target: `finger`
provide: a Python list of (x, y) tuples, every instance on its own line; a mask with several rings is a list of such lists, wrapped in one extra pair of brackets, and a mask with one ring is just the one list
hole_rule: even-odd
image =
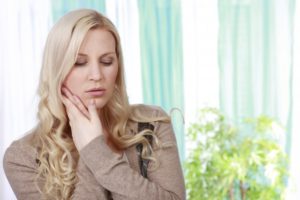
[(66, 99), (66, 98), (63, 94), (62, 96), (62, 100), (61, 98), (63, 104), (66, 106), (66, 102), (67, 104)]
[(63, 94), (68, 98), (75, 104), (75, 100), (73, 95), (69, 89), (65, 87), (62, 87)]
[(62, 91), (67, 99), (73, 103), (85, 117), (89, 119), (89, 114), (86, 108), (82, 102), (81, 102), (80, 98), (75, 95), (72, 94), (70, 90), (65, 87), (62, 87)]
[(69, 107), (69, 105), (68, 105), (70, 100), (68, 99), (67, 94), (66, 96), (67, 90), (64, 88), (61, 89), (62, 93), (62, 99), (61, 99), (63, 104), (67, 107)]
[(72, 115), (70, 109), (71, 105), (69, 104), (71, 104), (70, 100), (69, 100), (65, 97), (61, 97), (63, 98), (62, 101), (65, 106), (66, 110), (66, 113), (70, 121), (73, 121), (73, 113)]
[(73, 119), (82, 118), (82, 117), (86, 118), (83, 114), (77, 107), (69, 98), (63, 97), (64, 99), (63, 101), (66, 108), (67, 114), (70, 120)]
[(63, 99), (61, 99), (63, 104), (64, 104), (67, 109), (69, 109), (71, 105), (71, 104), (75, 104), (71, 102), (71, 100), (67, 97), (65, 93), (63, 93), (62, 98)]
[(74, 97), (77, 108), (85, 115), (85, 118), (86, 116), (89, 120), (90, 118), (89, 113), (86, 107), (82, 102), (80, 98), (75, 95), (72, 97)]
[(95, 100), (93, 99), (91, 99), (88, 106), (89, 116), (90, 114), (91, 121), (94, 121), (98, 120), (98, 121), (100, 120), (98, 115), (95, 103)]

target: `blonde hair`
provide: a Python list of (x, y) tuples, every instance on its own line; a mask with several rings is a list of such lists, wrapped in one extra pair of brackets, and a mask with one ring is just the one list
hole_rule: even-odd
[(87, 32), (92, 29), (99, 28), (104, 29), (112, 33), (116, 41), (116, 50), (119, 67), (114, 94), (110, 100), (102, 110), (103, 125), (110, 133), (110, 139), (115, 147), (122, 150), (141, 142), (143, 146), (142, 157), (157, 162), (150, 144), (144, 135), (152, 135), (158, 145), (158, 140), (153, 131), (147, 130), (135, 135), (125, 134), (129, 121), (153, 122), (156, 121), (169, 121), (169, 117), (161, 117), (151, 118), (151, 116), (143, 116), (135, 108), (130, 106), (128, 101), (125, 84), (123, 60), (120, 39), (117, 30), (109, 19), (94, 10), (87, 9), (83, 9), (70, 12), (59, 20), (54, 26), (49, 33), (45, 47), (38, 91), (40, 98), (38, 110), (38, 115), (39, 123), (36, 129), (38, 141), (38, 174), (36, 178), (37, 185), (44, 198), (63, 199), (70, 199), (77, 181), (76, 172), (76, 168), (78, 160), (78, 153), (73, 142), (66, 112), (61, 100), (61, 87), (64, 80), (70, 71), (74, 64), (81, 44)]

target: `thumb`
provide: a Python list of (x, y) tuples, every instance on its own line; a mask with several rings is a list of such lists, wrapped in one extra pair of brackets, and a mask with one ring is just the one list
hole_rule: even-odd
[(96, 107), (95, 102), (95, 100), (93, 99), (91, 99), (88, 106), (88, 109), (90, 116), (91, 121), (99, 120), (99, 118)]

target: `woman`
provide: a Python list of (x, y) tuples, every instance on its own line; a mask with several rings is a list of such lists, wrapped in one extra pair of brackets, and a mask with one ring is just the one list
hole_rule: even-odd
[(184, 181), (178, 155), (175, 138), (169, 118), (164, 111), (157, 107), (142, 105), (129, 105), (125, 88), (123, 60), (119, 36), (115, 27), (108, 19), (94, 10), (83, 9), (67, 13), (50, 31), (45, 48), (38, 92), (40, 97), (38, 113), (39, 123), (31, 132), (24, 137), (12, 143), (5, 153), (4, 162), (4, 169), (12, 188), (18, 199), (154, 199), (185, 199)]

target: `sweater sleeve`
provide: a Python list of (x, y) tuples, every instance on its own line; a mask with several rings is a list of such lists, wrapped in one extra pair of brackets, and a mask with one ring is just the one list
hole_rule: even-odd
[[(173, 143), (172, 147), (158, 150), (156, 153), (160, 163), (159, 168), (154, 171), (148, 171), (148, 179), (147, 179), (140, 175), (140, 173), (132, 169), (129, 164), (125, 153), (121, 154), (118, 154), (112, 151), (105, 143), (103, 136), (98, 136), (79, 152), (84, 162), (94, 175), (98, 183), (111, 192), (114, 199), (116, 200), (143, 199), (148, 200), (152, 199), (161, 200), (185, 200), (185, 193), (184, 180), (177, 150), (176, 141), (172, 127), (170, 123), (157, 123), (155, 131), (156, 132), (161, 143)], [(157, 116), (166, 114), (160, 110), (155, 110)]]
[(12, 189), (16, 195), (17, 199), (28, 200), (38, 200), (42, 199), (40, 193), (37, 188), (35, 182), (35, 178), (37, 175), (37, 164), (35, 159), (36, 157), (36, 153), (32, 147), (19, 144), (13, 143), (6, 151), (4, 156), (3, 163), (4, 170)]
[(77, 169), (77, 175), (78, 181), (76, 185), (71, 199), (74, 200), (79, 200), (86, 199), (91, 200), (108, 199), (108, 193), (95, 179), (95, 178), (92, 173), (83, 162), (82, 159), (79, 159)]

